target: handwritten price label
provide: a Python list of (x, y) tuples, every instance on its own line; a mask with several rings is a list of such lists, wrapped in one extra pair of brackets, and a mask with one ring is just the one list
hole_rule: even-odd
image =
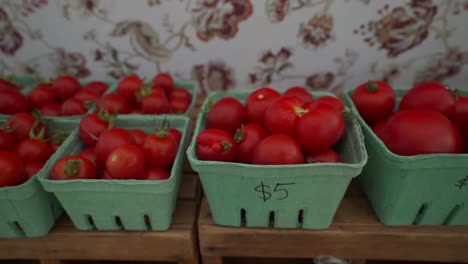
[(462, 190), (467, 184), (468, 186), (468, 175), (458, 181), (455, 185), (458, 189), (458, 190)]
[(257, 192), (257, 197), (261, 199), (265, 202), (266, 202), (271, 199), (279, 200), (283, 200), (287, 198), (289, 194), (288, 186), (294, 185), (297, 183), (277, 183), (273, 186), (267, 185), (262, 180), (259, 185), (254, 188), (255, 192)]

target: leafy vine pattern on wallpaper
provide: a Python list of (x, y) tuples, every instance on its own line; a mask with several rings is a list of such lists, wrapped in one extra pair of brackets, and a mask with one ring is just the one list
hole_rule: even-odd
[[(455, 38), (463, 28), (451, 22), (454, 18), (463, 16), (464, 22), (468, 22), (468, 0), (409, 0), (401, 1), (375, 0), (267, 0), (263, 1), (243, 0), (142, 0), (138, 1), (94, 0), (0, 0), (0, 74), (19, 73), (53, 75), (67, 73), (82, 78), (87, 78), (104, 69), (105, 74), (117, 79), (132, 73), (142, 73), (148, 75), (155, 72), (169, 71), (178, 77), (195, 79), (203, 92), (231, 89), (237, 87), (253, 87), (289, 83), (337, 92), (351, 85), (350, 81), (357, 72), (367, 72), (370, 77), (395, 82), (406, 72), (412, 72), (411, 83), (430, 81), (445, 82), (463, 73), (468, 60), (467, 42), (462, 43)], [(270, 46), (261, 42), (250, 45), (258, 54), (258, 59), (247, 58), (248, 63), (241, 63), (234, 59), (235, 54), (210, 52), (210, 45), (244, 45), (253, 41), (241, 35), (253, 27), (261, 34), (274, 31), (276, 24), (288, 24), (289, 32), (274, 32), (283, 35), (290, 45)], [(80, 28), (84, 45), (73, 43), (69, 45), (57, 45), (55, 40), (46, 37), (48, 28), (44, 25), (32, 23), (30, 19), (36, 16), (58, 16), (62, 17), (63, 36), (67, 34), (67, 25), (92, 19), (97, 22), (92, 26)], [(364, 15), (360, 22), (347, 25), (336, 22), (338, 8), (359, 8)], [(304, 56), (316, 56), (325, 53), (329, 59), (323, 67), (312, 72), (301, 60)], [(134, 10), (150, 10), (156, 15), (152, 17), (139, 17), (139, 12), (129, 12), (124, 19), (114, 11), (118, 5), (125, 5)], [(363, 59), (360, 53), (364, 47), (375, 53), (374, 59)], [(175, 65), (171, 63), (181, 56), (187, 57), (186, 63)], [(339, 29), (347, 29), (351, 37), (343, 35)], [(427, 52), (423, 56), (413, 52), (423, 49)], [(177, 6), (177, 14), (171, 13), (171, 5)], [(271, 27), (265, 29), (265, 20)], [(22, 54), (34, 54), (29, 57)]]

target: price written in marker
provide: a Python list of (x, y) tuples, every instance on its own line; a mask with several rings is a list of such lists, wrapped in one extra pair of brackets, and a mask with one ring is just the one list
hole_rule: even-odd
[(459, 180), (455, 185), (458, 189), (459, 190), (460, 190), (466, 186), (467, 184), (468, 186), (468, 175), (466, 176), (462, 179)]
[(262, 180), (261, 183), (254, 188), (255, 192), (257, 192), (257, 196), (265, 202), (266, 202), (271, 199), (279, 200), (283, 200), (287, 198), (289, 195), (289, 191), (286, 186), (294, 185), (297, 183), (276, 183), (272, 191), (271, 189), (273, 185), (269, 186), (271, 185), (265, 184)]

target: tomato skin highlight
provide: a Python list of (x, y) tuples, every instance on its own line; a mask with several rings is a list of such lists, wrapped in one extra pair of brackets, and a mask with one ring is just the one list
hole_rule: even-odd
[(225, 97), (216, 102), (211, 108), (206, 116), (206, 127), (211, 128), (222, 129), (233, 136), (236, 131), (242, 124), (244, 120), (244, 106), (236, 99), (232, 97)]
[(279, 92), (268, 87), (264, 87), (256, 90), (249, 95), (246, 101), (245, 106), (245, 113), (246, 121), (256, 123), (263, 126), (264, 116), (266, 110), (277, 98), (281, 96)]
[(26, 176), (26, 172), (23, 163), (18, 155), (14, 152), (0, 151), (0, 187), (13, 186), (17, 185), (23, 182)]
[(297, 141), (288, 135), (282, 134), (275, 134), (266, 137), (259, 142), (256, 146), (253, 151), (252, 158), (252, 164), (267, 165), (280, 165), (299, 164), (304, 163), (304, 157), (300, 146)]
[(95, 149), (97, 160), (99, 165), (105, 165), (108, 157), (112, 151), (122, 146), (129, 145), (134, 145), (135, 143), (134, 139), (130, 133), (126, 130), (121, 128), (111, 128), (111, 129), (103, 131), (100, 136), (96, 144)]
[(140, 148), (134, 145), (124, 145), (126, 146), (121, 146), (113, 150), (109, 155), (106, 161), (106, 170), (109, 174), (111, 178), (116, 179), (138, 179), (142, 177), (145, 169), (146, 160), (144, 155)]
[(201, 160), (220, 161), (226, 162), (233, 161), (235, 157), (237, 149), (237, 146), (230, 134), (223, 130), (211, 128), (212, 129), (206, 129), (200, 132), (197, 137), (196, 142), (196, 153), (197, 157)]
[(386, 83), (382, 81), (369, 81), (369, 82), (362, 84), (355, 89), (352, 94), (351, 97), (359, 113), (362, 117), (367, 123), (372, 124), (377, 121), (385, 118), (389, 116), (393, 111), (395, 105), (396, 97), (395, 92), (391, 86)]

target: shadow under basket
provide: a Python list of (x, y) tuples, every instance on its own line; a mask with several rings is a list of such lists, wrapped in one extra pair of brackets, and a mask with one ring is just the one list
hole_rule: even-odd
[[(323, 163), (273, 166), (275, 165), (256, 165), (228, 162), (200, 161), (195, 154), (196, 137), (205, 127), (206, 112), (200, 111), (192, 141), (187, 151), (187, 155), (193, 169), (199, 173), (201, 180), (215, 223), (222, 226), (246, 227), (323, 229), (329, 226), (352, 178), (358, 176), (367, 159), (362, 133), (357, 121), (353, 120), (347, 122), (346, 132), (341, 141), (337, 144), (335, 149), (341, 156), (343, 163)], [(251, 91), (233, 91), (212, 93), (203, 104), (202, 109), (208, 106), (210, 101), (224, 97), (235, 97), (243, 103)], [(320, 92), (313, 94), (314, 98), (332, 94)]]
[[(378, 217), (383, 224), (397, 226), (414, 224), (419, 225), (468, 225), (468, 154), (439, 154), (408, 156), (401, 156), (391, 152), (366, 123), (359, 114), (350, 97), (352, 91), (348, 91), (345, 95), (345, 99), (360, 122), (365, 136), (365, 143), (369, 158), (368, 162), (359, 178)], [(396, 90), (398, 102), (406, 90)]]
[(170, 178), (166, 180), (155, 181), (133, 180), (104, 180), (100, 179), (88, 180), (76, 180), (58, 181), (49, 179), (50, 171), (57, 160), (65, 156), (79, 153), (86, 147), (79, 138), (77, 129), (72, 134), (70, 140), (59, 151), (55, 157), (46, 164), (45, 169), (39, 176), (39, 180), (46, 190), (53, 193), (60, 202), (77, 229), (82, 230), (118, 230), (141, 231), (147, 230), (160, 231), (169, 229), (176, 204), (177, 194), (181, 180), (183, 163), (185, 155), (184, 151), (187, 141), (188, 118), (184, 116), (119, 116), (116, 121), (116, 127), (131, 129), (142, 129), (149, 133), (153, 132), (153, 121), (160, 125), (166, 117), (172, 127), (179, 129), (183, 135), (174, 164), (172, 168)]

